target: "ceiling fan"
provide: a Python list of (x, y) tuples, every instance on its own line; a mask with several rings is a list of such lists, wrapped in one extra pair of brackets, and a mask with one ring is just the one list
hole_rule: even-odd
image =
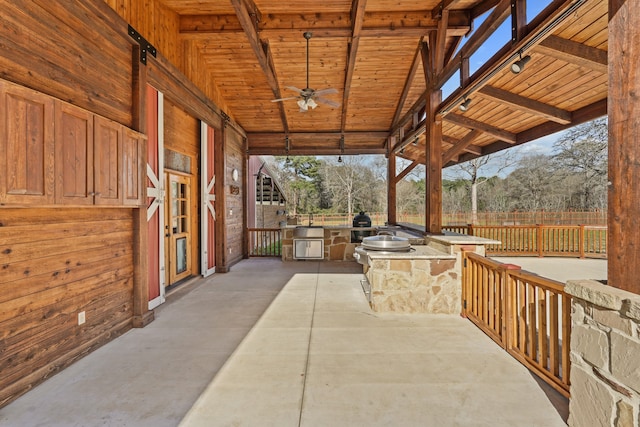
[(331, 88), (316, 90), (309, 87), (309, 40), (312, 36), (312, 32), (306, 31), (303, 35), (306, 40), (306, 75), (307, 83), (305, 88), (301, 89), (291, 86), (286, 86), (286, 89), (288, 89), (298, 93), (300, 95), (271, 100), (275, 102), (297, 99), (297, 103), (300, 108), (300, 112), (306, 112), (309, 108), (314, 109), (321, 103), (334, 107), (340, 106), (340, 104), (334, 101), (322, 97), (322, 95), (337, 93), (337, 89)]

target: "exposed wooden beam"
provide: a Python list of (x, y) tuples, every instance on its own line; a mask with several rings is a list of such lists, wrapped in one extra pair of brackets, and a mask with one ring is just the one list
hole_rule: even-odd
[[(469, 145), (465, 147), (464, 147), (463, 151), (470, 154), (475, 156), (479, 156), (482, 155), (482, 148), (474, 145)], [(443, 135), (443, 142), (453, 146), (459, 142), (459, 140), (449, 136), (445, 135)]]
[(491, 86), (486, 86), (478, 92), (483, 96), (509, 106), (517, 110), (540, 116), (552, 121), (562, 124), (567, 124), (571, 123), (571, 112), (534, 100)]
[(444, 153), (443, 154), (442, 163), (446, 164), (463, 151), (467, 147), (478, 137), (483, 133), (478, 130), (472, 130)]
[(536, 47), (535, 51), (545, 55), (605, 74), (608, 72), (607, 57), (608, 53), (606, 51), (577, 42), (552, 35), (547, 38)]
[(513, 43), (520, 41), (526, 33), (527, 20), (526, 11), (526, 0), (511, 0), (511, 5), (512, 37), (511, 39)]
[(595, 119), (603, 116), (607, 114), (607, 99), (603, 99), (592, 104), (575, 111), (571, 115), (571, 122), (568, 124), (562, 124), (555, 122), (548, 122), (519, 133), (517, 136), (516, 144), (520, 144), (531, 141), (569, 128)]
[(471, 15), (472, 19), (474, 19), (479, 16), (482, 15), (493, 8), (498, 4), (500, 0), (485, 0), (474, 7), (471, 11)]
[(284, 155), (288, 154), (294, 156), (311, 156), (316, 155), (321, 156), (336, 155), (386, 155), (387, 153), (386, 148), (380, 144), (376, 145), (369, 145), (359, 146), (356, 148), (345, 148), (345, 149), (326, 147), (320, 147), (317, 142), (312, 148), (308, 146), (297, 148), (291, 148), (287, 153), (284, 148), (256, 147), (249, 146), (247, 153), (250, 155)]
[(352, 33), (351, 42), (348, 47), (347, 56), (343, 96), (341, 108), (342, 108), (341, 121), (341, 131), (345, 131), (347, 117), (348, 103), (352, 80), (356, 62), (357, 54), (364, 16), (366, 5), (366, 0), (353, 0), (351, 11), (352, 27)]
[(441, 11), (441, 15), (435, 40), (436, 42), (435, 46), (432, 47), (435, 48), (434, 65), (434, 72), (436, 76), (441, 72), (444, 66), (446, 42), (447, 38), (447, 31), (449, 15), (449, 11), (445, 9)]
[(510, 14), (510, 0), (501, 0), (492, 12), (487, 18), (468, 40), (452, 60), (447, 64), (439, 75), (437, 81), (437, 86), (440, 87), (458, 70), (461, 64), (462, 58), (468, 58), (480, 48), (487, 39), (491, 36)]
[[(315, 37), (350, 37), (353, 33), (353, 24), (352, 19), (345, 19), (344, 13), (324, 13), (320, 14), (266, 14), (258, 24), (256, 30), (262, 39), (278, 36), (290, 36), (299, 35), (302, 29), (312, 31)], [(420, 36), (437, 29), (438, 20), (431, 17), (431, 13), (426, 11), (404, 12), (366, 12), (361, 25), (361, 37), (374, 37), (380, 34), (387, 36)], [(244, 29), (237, 15), (209, 15), (182, 15), (179, 19), (179, 34), (184, 37), (197, 37), (199, 33), (204, 36), (219, 33), (243, 33)], [(468, 12), (454, 10), (449, 13), (449, 27), (446, 33), (451, 36), (462, 36), (469, 32), (472, 24)]]
[(445, 11), (449, 11), (454, 9), (458, 6), (461, 1), (462, 0), (442, 0), (439, 5), (435, 8), (433, 9), (432, 14), (433, 19), (438, 19), (442, 16), (442, 12)]
[[(288, 121), (284, 107), (284, 103), (280, 102), (276, 104), (278, 104), (278, 108), (280, 115), (281, 120), (285, 133), (288, 133), (289, 129)], [(269, 69), (276, 73), (275, 67), (271, 53), (268, 42), (263, 44), (264, 51), (268, 61)], [(282, 97), (280, 91), (279, 84), (274, 94), (275, 98), (273, 99), (278, 99)]]
[[(547, 122), (525, 131), (518, 133), (516, 139), (516, 145), (518, 145), (538, 139), (543, 137), (598, 118), (607, 115), (607, 99), (603, 99), (573, 112), (572, 113), (572, 120), (571, 124), (564, 125), (554, 122)], [(458, 162), (462, 162), (470, 160), (476, 157), (490, 154), (501, 151), (505, 149), (511, 148), (515, 145), (502, 141), (498, 141), (482, 147), (481, 153), (469, 153), (459, 157)]]
[[(586, 0), (554, 0), (540, 14), (529, 23), (527, 32), (519, 42), (515, 43), (508, 42), (470, 77), (467, 85), (459, 88), (442, 103), (439, 110), (442, 115), (446, 114), (467, 95), (480, 89), (486, 85), (493, 76), (517, 58), (521, 51), (535, 48), (544, 38), (549, 36), (549, 31), (573, 16), (573, 12), (579, 9)], [(446, 80), (441, 79), (446, 75), (448, 68), (444, 68), (440, 81), (443, 85)], [(454, 64), (454, 71), (459, 64)]]
[(412, 65), (410, 69), (403, 88), (392, 122), (392, 128), (397, 124), (405, 104), (408, 95), (412, 85), (421, 60), (420, 53), (422, 39), (421, 39), (416, 50), (412, 61)]
[[(395, 154), (391, 153), (388, 156), (387, 185), (387, 207), (388, 223), (394, 226), (397, 222), (397, 192), (396, 169), (396, 158)], [(393, 137), (390, 137), (388, 142), (390, 146), (393, 144)]]
[(412, 170), (420, 164), (418, 161), (413, 161), (412, 163), (407, 166), (404, 170), (395, 177), (395, 181), (396, 183), (400, 181), (406, 177)]
[[(347, 131), (343, 132), (339, 131), (323, 131), (319, 132), (289, 132), (288, 134), (290, 138), (310, 139), (317, 138), (340, 138), (343, 134), (346, 139), (352, 138), (356, 140), (363, 140), (387, 138), (389, 132), (385, 131)], [(286, 135), (284, 132), (247, 132), (246, 135), (249, 139), (266, 139), (281, 138), (283, 142)]]
[(474, 130), (478, 130), (490, 135), (502, 141), (512, 144), (516, 144), (516, 134), (495, 127), (486, 123), (480, 122), (455, 113), (451, 113), (443, 118), (447, 121), (466, 128)]
[[(256, 29), (257, 25), (256, 19), (251, 16), (260, 16), (260, 12), (251, 0), (231, 0), (237, 15), (239, 21), (245, 33), (269, 84), (274, 96), (274, 100), (282, 97), (268, 46), (268, 43), (265, 47), (260, 39)], [(288, 124), (283, 103), (279, 103), (278, 107), (284, 130), (288, 132)], [(251, 7), (251, 12), (247, 7)]]

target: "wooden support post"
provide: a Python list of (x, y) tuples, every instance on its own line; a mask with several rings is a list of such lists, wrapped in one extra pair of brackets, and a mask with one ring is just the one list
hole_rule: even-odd
[[(134, 210), (132, 217), (134, 232), (133, 246), (134, 268), (133, 297), (133, 327), (144, 327), (154, 319), (154, 312), (149, 310), (148, 253), (148, 231), (146, 206), (140, 206)], [(140, 63), (140, 46), (134, 45), (132, 51), (133, 78), (132, 91), (132, 114), (133, 120), (132, 127), (142, 133), (146, 133), (147, 129), (146, 122), (146, 100), (147, 80), (146, 67)], [(141, 166), (146, 168), (147, 158), (145, 149), (142, 154)]]
[(216, 196), (215, 207), (216, 216), (215, 227), (215, 232), (216, 240), (215, 244), (216, 258), (216, 272), (225, 273), (229, 271), (226, 249), (226, 244), (227, 236), (224, 217), (226, 217), (226, 193), (225, 188), (226, 166), (225, 150), (226, 140), (228, 136), (227, 121), (223, 119), (223, 126), (221, 132), (216, 132), (214, 163), (215, 176), (217, 177), (215, 183), (215, 192)]
[(441, 90), (434, 90), (428, 96), (426, 108), (426, 126), (427, 130), (426, 149), (426, 184), (425, 207), (425, 232), (432, 234), (441, 234), (442, 224), (442, 119), (436, 116), (436, 111), (441, 101), (442, 94)]
[[(248, 175), (250, 170), (249, 165), (248, 144), (247, 138), (243, 138), (243, 159), (242, 184), (242, 193), (244, 197), (242, 198), (243, 220), (243, 245), (242, 252), (244, 260), (249, 258), (249, 234), (247, 230), (249, 229), (248, 199), (247, 195), (249, 191)], [(271, 186), (270, 201), (269, 205), (273, 205), (273, 197), (274, 191), (273, 184), (273, 180), (271, 180)], [(255, 205), (255, 197), (251, 202)], [(261, 205), (263, 202), (261, 198)]]
[(608, 55), (609, 69), (608, 113), (609, 123), (609, 150), (608, 235), (608, 284), (640, 295), (640, 282), (637, 278), (640, 267), (640, 229), (636, 221), (640, 215), (640, 152), (636, 149), (640, 143), (640, 101), (637, 96), (640, 91), (640, 6), (640, 0), (609, 0), (609, 43)]
[[(388, 157), (388, 195), (387, 206), (388, 224), (393, 225), (397, 225), (397, 192), (396, 169), (396, 155), (391, 151)], [(393, 144), (391, 144), (392, 140), (390, 140), (389, 143), (392, 148)]]

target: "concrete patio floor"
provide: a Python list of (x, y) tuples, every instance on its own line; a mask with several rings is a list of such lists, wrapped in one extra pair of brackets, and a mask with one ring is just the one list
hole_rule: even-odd
[(217, 274), (177, 289), (156, 312), (156, 320), (144, 329), (131, 330), (35, 388), (0, 411), (0, 426), (431, 426), (565, 426), (567, 401), (543, 384), (467, 320), (458, 316), (377, 314), (370, 310), (360, 286), (361, 268), (357, 263), (287, 262), (271, 259), (248, 259), (234, 266), (229, 274)]

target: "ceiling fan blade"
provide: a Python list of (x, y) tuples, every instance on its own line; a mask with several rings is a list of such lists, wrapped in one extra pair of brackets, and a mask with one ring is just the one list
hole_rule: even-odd
[(324, 98), (320, 97), (315, 97), (315, 99), (317, 102), (325, 104), (330, 106), (336, 108), (340, 106), (340, 103)]
[(328, 88), (324, 89), (318, 90), (315, 91), (315, 95), (322, 95), (338, 93), (338, 90), (334, 88)]
[(277, 102), (289, 100), (298, 99), (299, 97), (295, 96), (297, 97), (290, 97), (275, 99), (271, 100), (271, 102)]
[(296, 87), (291, 86), (287, 86), (284, 88), (300, 93), (302, 93), (302, 89), (300, 89)]

